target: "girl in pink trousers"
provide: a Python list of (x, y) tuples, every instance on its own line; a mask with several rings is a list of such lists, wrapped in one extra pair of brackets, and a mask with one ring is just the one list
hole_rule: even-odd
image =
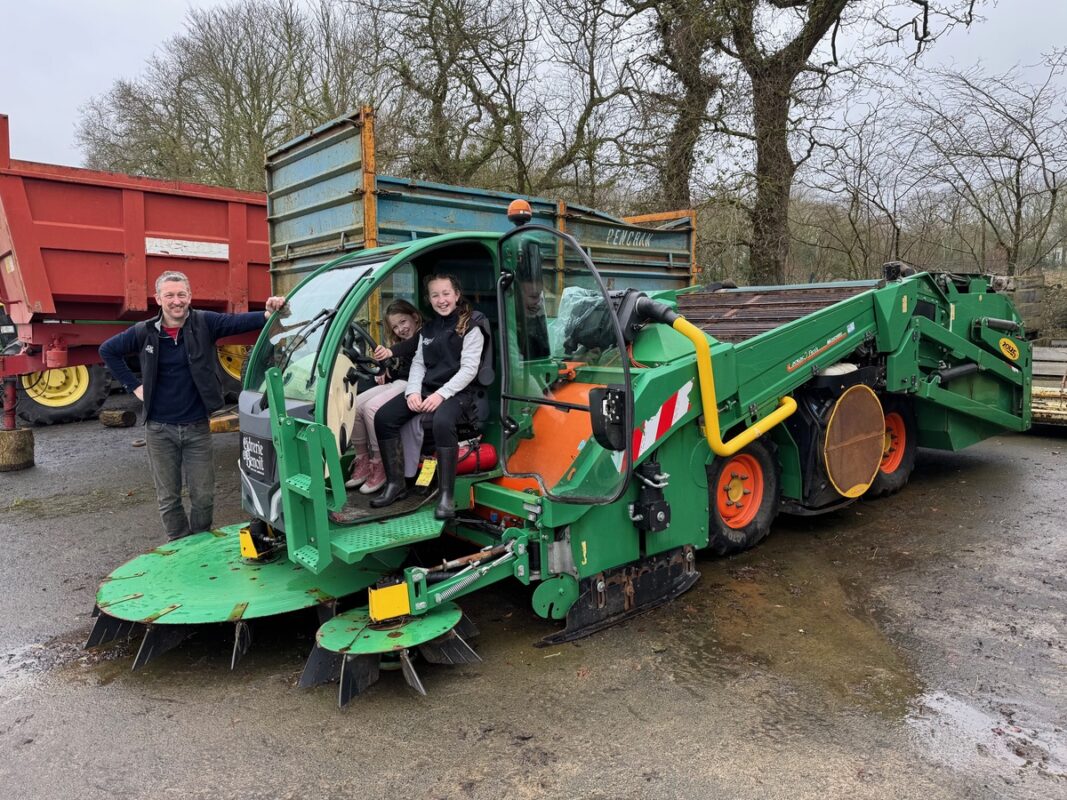
[(418, 346), (419, 338), (417, 334), (423, 322), (420, 312), (406, 300), (398, 299), (389, 304), (384, 315), (389, 346), (378, 345), (372, 355), (379, 363), (388, 361), (385, 371), (376, 378), (378, 385), (358, 394), (355, 402), (356, 414), (350, 441), (356, 455), (346, 487), (351, 488), (359, 487), (362, 494), (377, 492), (385, 484), (386, 478), (380, 457), (374, 422), (377, 411), (390, 399), (403, 394), (413, 358)]

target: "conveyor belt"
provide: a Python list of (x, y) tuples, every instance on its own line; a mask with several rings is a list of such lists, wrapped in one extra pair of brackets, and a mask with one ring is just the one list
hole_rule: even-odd
[(817, 286), (797, 288), (748, 290), (743, 289), (712, 292), (697, 292), (678, 296), (678, 310), (687, 320), (719, 340), (727, 342), (741, 342), (871, 289), (871, 285), (852, 286)]

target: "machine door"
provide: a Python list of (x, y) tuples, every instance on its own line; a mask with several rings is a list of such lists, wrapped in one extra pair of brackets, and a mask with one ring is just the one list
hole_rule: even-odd
[(503, 469), (509, 483), (561, 502), (603, 504), (615, 501), (625, 489), (631, 472), (632, 395), (629, 372), (629, 358), (612, 302), (592, 262), (572, 237), (541, 225), (525, 225), (509, 233), (500, 241), (501, 276), (498, 288), (502, 377)]

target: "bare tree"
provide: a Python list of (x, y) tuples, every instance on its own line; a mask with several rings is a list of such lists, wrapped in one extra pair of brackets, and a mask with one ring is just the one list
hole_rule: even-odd
[(582, 202), (598, 204), (613, 187), (621, 171), (620, 150), (634, 124), (629, 113), (632, 88), (629, 51), (637, 45), (634, 35), (626, 26), (627, 18), (614, 0), (542, 0), (544, 22), (549, 35), (545, 44), (546, 63), (542, 65), (546, 79), (546, 89), (539, 99), (546, 146), (541, 149), (544, 156), (535, 188), (542, 192), (568, 188), (571, 196)]
[[(900, 90), (871, 97), (860, 109), (843, 109), (841, 126), (823, 140), (818, 156), (808, 161), (806, 173), (797, 180), (800, 187), (808, 190), (805, 213), (792, 215), (792, 232), (802, 244), (834, 250), (847, 261), (847, 277), (872, 276), (885, 261), (921, 259), (925, 225), (911, 213), (918, 196), (935, 188), (921, 164), (925, 153), (919, 141), (908, 131), (906, 121), (912, 105), (906, 100), (899, 100)], [(830, 263), (829, 267), (836, 276), (843, 274)]]
[[(797, 167), (819, 147), (818, 108), (824, 106), (837, 79), (890, 56), (893, 48), (911, 43), (908, 55), (913, 57), (953, 25), (971, 21), (976, 0), (651, 0), (640, 7), (665, 19), (679, 14), (678, 25), (698, 26), (707, 43), (700, 69), (720, 93), (734, 70), (744, 91), (733, 98), (724, 97), (714, 120), (714, 130), (746, 145), (750, 153), (751, 194), (743, 199), (751, 224), (747, 243), (750, 253), (749, 275), (754, 282), (771, 283), (783, 280), (789, 251), (789, 201)], [(850, 43), (847, 49), (838, 45), (846, 37)]]
[(521, 57), (524, 41), (508, 43), (510, 20), (504, 8), (472, 0), (405, 0), (401, 1), (357, 0), (356, 5), (375, 19), (382, 51), (373, 68), (377, 80), (398, 86), (407, 97), (402, 114), (393, 119), (401, 131), (401, 144), (396, 156), (412, 177), (451, 183), (468, 183), (500, 150), (506, 124), (505, 118), (492, 119), (481, 105), (479, 55), (492, 51), (509, 53), (503, 59), (510, 64)]
[(705, 0), (629, 0), (630, 11), (643, 24), (648, 48), (641, 65), (649, 68), (635, 87), (634, 95), (638, 119), (644, 123), (641, 132), (627, 142), (630, 157), (634, 162), (651, 171), (655, 185), (651, 202), (663, 208), (689, 208), (692, 204), (692, 185), (699, 148), (719, 110), (708, 107), (721, 89), (722, 80), (708, 56), (714, 41), (722, 35), (718, 18), (710, 12)]
[(275, 0), (267, 4), (245, 0), (230, 6), (188, 12), (184, 31), (164, 44), (138, 79), (117, 81), (109, 92), (90, 101), (83, 109), (77, 137), (85, 153), (86, 164), (96, 168), (174, 179), (193, 180), (250, 189), (262, 189), (264, 153), (302, 131), (358, 105), (359, 93), (374, 85), (361, 70), (359, 57), (366, 36), (347, 10), (324, 1), (309, 12), (292, 0)]
[(908, 131), (928, 149), (923, 169), (947, 192), (957, 194), (978, 224), (978, 247), (972, 247), (977, 267), (983, 268), (992, 260), (1002, 261), (1010, 275), (1017, 270), (1024, 272), (1043, 261), (1062, 241), (1062, 233), (1054, 224), (1063, 207), (1062, 184), (1067, 161), (1067, 97), (1058, 80), (1067, 72), (1067, 60), (1062, 53), (1050, 58), (1044, 78), (1038, 85), (1029, 85), (1017, 69), (1000, 76), (989, 76), (977, 68), (964, 71), (941, 70), (936, 75), (940, 86), (936, 92), (922, 92), (915, 100), (918, 112)]

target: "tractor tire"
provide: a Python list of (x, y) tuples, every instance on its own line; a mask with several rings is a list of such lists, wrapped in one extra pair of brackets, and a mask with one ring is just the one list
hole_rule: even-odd
[(47, 425), (84, 420), (95, 417), (103, 405), (110, 391), (111, 380), (106, 368), (100, 365), (79, 365), (20, 376), (16, 382), (17, 414), (22, 420), (35, 425)]
[(865, 498), (877, 498), (890, 495), (899, 491), (907, 484), (915, 465), (918, 439), (914, 405), (910, 398), (882, 394), (881, 398), (885, 420), (885, 441), (881, 465), (871, 485), (865, 493)]
[(709, 507), (709, 550), (718, 555), (732, 555), (753, 547), (768, 535), (780, 503), (780, 483), (779, 466), (770, 445), (757, 440), (730, 457), (717, 457), (708, 467)]
[(245, 365), (252, 348), (242, 345), (217, 345), (217, 371), (220, 379), (224, 401), (228, 403), (236, 403), (242, 388)]

